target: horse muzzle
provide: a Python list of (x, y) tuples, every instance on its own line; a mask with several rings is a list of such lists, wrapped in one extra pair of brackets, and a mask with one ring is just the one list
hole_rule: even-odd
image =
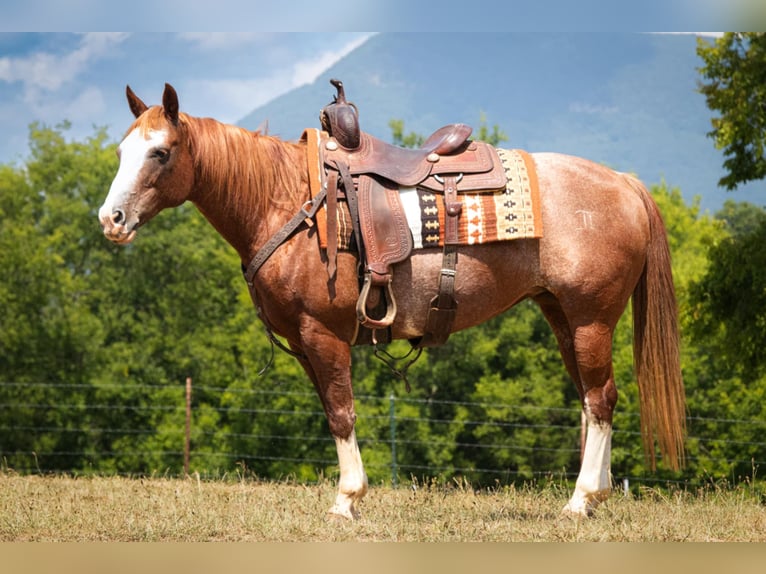
[(112, 210), (111, 213), (105, 212), (102, 207), (99, 217), (105, 237), (111, 241), (118, 244), (129, 244), (135, 239), (136, 233), (137, 223), (129, 223), (123, 210), (119, 209)]

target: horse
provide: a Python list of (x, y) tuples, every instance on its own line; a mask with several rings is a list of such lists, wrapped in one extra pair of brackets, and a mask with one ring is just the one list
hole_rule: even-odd
[[(612, 491), (610, 461), (613, 412), (618, 398), (612, 364), (612, 333), (632, 296), (634, 372), (639, 386), (642, 443), (647, 461), (655, 470), (657, 444), (665, 465), (676, 470), (684, 465), (685, 399), (680, 365), (678, 316), (666, 230), (658, 209), (647, 189), (636, 177), (578, 157), (548, 152), (532, 154), (539, 183), (544, 236), (459, 247), (455, 286), (458, 307), (451, 332), (479, 325), (527, 298), (536, 302), (553, 330), (565, 368), (581, 397), (581, 464), (571, 497), (561, 511), (574, 516), (590, 516)], [(166, 83), (160, 105), (147, 106), (127, 85), (126, 95), (134, 120), (118, 146), (119, 167), (98, 216), (105, 236), (117, 245), (134, 241), (139, 229), (164, 209), (190, 201), (240, 256), (244, 269), (290, 220), (305, 222), (319, 206), (311, 207), (306, 142), (290, 141), (180, 111), (177, 91)], [(252, 278), (251, 295), (266, 329), (284, 338), (316, 389), (337, 447), (339, 474), (337, 495), (329, 513), (353, 520), (359, 517), (359, 502), (368, 491), (368, 482), (355, 433), (355, 411), (351, 372), (351, 346), (359, 325), (355, 307), (360, 293), (357, 254), (339, 251), (332, 280), (328, 279), (328, 257), (318, 244), (315, 225), (305, 224), (280, 240)], [(398, 314), (391, 328), (392, 339), (415, 339), (423, 334), (429, 302), (435, 296), (442, 263), (441, 249), (416, 249), (408, 259), (396, 264), (391, 289), (398, 302)]]

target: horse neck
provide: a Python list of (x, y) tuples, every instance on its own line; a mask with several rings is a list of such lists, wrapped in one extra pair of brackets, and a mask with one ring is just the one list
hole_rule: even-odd
[(223, 237), (237, 250), (243, 262), (247, 262), (278, 228), (292, 216), (307, 197), (308, 189), (305, 145), (286, 142), (270, 136), (262, 136), (239, 127), (221, 123), (208, 118), (189, 118), (190, 147), (194, 163), (196, 184), (190, 199)]

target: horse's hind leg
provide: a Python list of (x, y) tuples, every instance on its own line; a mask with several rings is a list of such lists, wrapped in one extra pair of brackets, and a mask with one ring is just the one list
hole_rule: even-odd
[(325, 411), (331, 432), (336, 444), (340, 473), (337, 498), (329, 513), (350, 519), (359, 518), (359, 513), (356, 504), (364, 497), (368, 489), (368, 481), (364, 468), (354, 429), (356, 419), (351, 379), (350, 347), (329, 334), (318, 336), (315, 331), (311, 336), (311, 344), (306, 347), (307, 359), (300, 359), (302, 365), (314, 384)]
[(574, 350), (582, 388), (581, 395), (587, 430), (580, 471), (576, 483), (574, 492), (563, 511), (571, 514), (589, 516), (598, 505), (609, 496), (612, 487), (610, 466), (613, 411), (617, 398), (612, 365), (612, 342), (613, 328), (602, 323), (595, 322), (578, 326), (574, 330)]
[[(559, 303), (553, 295), (547, 292), (534, 298), (547, 320), (557, 340), (559, 350), (565, 366), (582, 399), (583, 389), (577, 364), (577, 358), (574, 348), (574, 337), (567, 318)], [(584, 454), (586, 433), (586, 422), (584, 414), (582, 418), (580, 449), (581, 461)]]

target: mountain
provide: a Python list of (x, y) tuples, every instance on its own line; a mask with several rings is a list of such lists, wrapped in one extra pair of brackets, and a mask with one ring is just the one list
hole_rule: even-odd
[(728, 199), (766, 205), (766, 183), (758, 182), (729, 193), (716, 185), (723, 172), (723, 156), (707, 135), (712, 115), (697, 87), (701, 62), (696, 53), (696, 37), (687, 35), (604, 33), (595, 34), (575, 33), (383, 33), (374, 36), (315, 80), (256, 109), (237, 123), (253, 130), (267, 118), (271, 133), (287, 139), (297, 139), (305, 127), (319, 127), (318, 112), (336, 93), (328, 79), (337, 77), (344, 82), (347, 98), (359, 107), (361, 128), (390, 141), (389, 119), (404, 119), (405, 130), (427, 135), (444, 124), (461, 121), (478, 127), (482, 113), (490, 127), (497, 125), (510, 138), (502, 145), (534, 151), (554, 151), (586, 157), (620, 170), (636, 173), (646, 184), (664, 182), (680, 189), (687, 202), (700, 195), (702, 208), (714, 212)]

